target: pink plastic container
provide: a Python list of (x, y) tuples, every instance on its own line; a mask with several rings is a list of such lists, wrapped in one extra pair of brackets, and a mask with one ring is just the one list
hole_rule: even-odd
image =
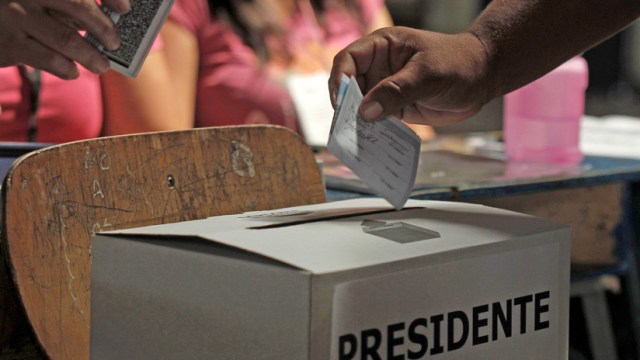
[(588, 83), (588, 66), (584, 58), (579, 56), (573, 58), (539, 79), (506, 95), (504, 99), (504, 138), (507, 156), (510, 161), (523, 162), (538, 162), (562, 164), (575, 164), (580, 163), (583, 157), (579, 147), (580, 133), (580, 122), (584, 112), (585, 93)]

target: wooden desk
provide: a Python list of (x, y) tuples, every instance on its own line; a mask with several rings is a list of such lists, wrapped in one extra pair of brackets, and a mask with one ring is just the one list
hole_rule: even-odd
[[(596, 157), (586, 157), (580, 165), (529, 164), (508, 163), (497, 142), (492, 142), (493, 134), (473, 134), (468, 136), (445, 136), (436, 141), (423, 144), (421, 158), (412, 198), (423, 199), (475, 202), (547, 218), (572, 225), (574, 229), (572, 260), (574, 264), (597, 265), (611, 265), (621, 260), (614, 257), (615, 240), (611, 234), (622, 216), (622, 194), (636, 188), (632, 186), (640, 181), (640, 160)], [(368, 192), (366, 184), (352, 174), (329, 155), (322, 153), (328, 200), (335, 200), (374, 195)]]
[[(615, 240), (611, 234), (622, 216), (622, 194), (640, 186), (640, 160), (586, 157), (580, 166), (551, 166), (511, 164), (497, 158), (478, 158), (474, 155), (437, 152), (437, 161), (429, 160), (432, 149), (422, 153), (423, 160), (418, 179), (411, 198), (423, 199), (475, 202), (547, 218), (572, 225), (575, 231), (572, 248), (572, 260), (574, 264), (589, 265), (612, 265), (621, 260), (614, 257)], [(354, 182), (350, 190), (332, 189), (332, 182), (328, 180), (327, 196), (330, 201), (372, 195), (355, 191), (363, 184)], [(450, 181), (448, 175), (449, 169), (455, 169)], [(325, 164), (325, 168), (330, 172), (331, 168)], [(429, 164), (433, 164), (434, 168), (429, 169)], [(451, 161), (444, 165), (445, 160)]]
[[(266, 125), (203, 128), (179, 131), (149, 133), (91, 139), (52, 146), (30, 153), (14, 162), (2, 185), (2, 216), (1, 239), (3, 262), (0, 275), (0, 339), (18, 351), (10, 334), (18, 334), (17, 327), (31, 330), (42, 351), (42, 355), (52, 359), (89, 359), (91, 285), (91, 237), (98, 231), (121, 229), (205, 218), (211, 216), (318, 203), (326, 201), (321, 176), (311, 150), (298, 135), (285, 128)], [(13, 319), (23, 314), (27, 317)]]

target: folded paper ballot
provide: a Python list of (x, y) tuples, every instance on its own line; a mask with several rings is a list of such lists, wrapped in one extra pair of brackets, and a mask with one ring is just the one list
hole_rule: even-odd
[(421, 140), (416, 133), (400, 120), (394, 117), (387, 117), (381, 120), (373, 122), (366, 122), (359, 117), (358, 112), (363, 96), (355, 79), (344, 76), (337, 99), (337, 106), (330, 132), (327, 149), (346, 165), (372, 189), (388, 201), (397, 209), (401, 209), (406, 202), (413, 188), (416, 176), (420, 151)]
[(109, 59), (112, 69), (131, 77), (135, 77), (139, 71), (162, 25), (166, 19), (175, 0), (130, 0), (131, 11), (126, 14), (119, 14), (102, 5), (103, 10), (116, 25), (117, 31), (121, 38), (121, 46), (116, 50), (112, 51), (106, 50), (92, 34), (86, 34), (85, 38), (96, 47)]

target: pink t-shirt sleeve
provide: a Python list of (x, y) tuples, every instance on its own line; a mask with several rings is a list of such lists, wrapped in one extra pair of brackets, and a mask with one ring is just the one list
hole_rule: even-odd
[(206, 25), (210, 18), (210, 12), (207, 1), (195, 0), (176, 0), (169, 14), (169, 20), (174, 21), (184, 27), (193, 34), (195, 34)]
[(252, 123), (269, 123), (283, 125), (297, 130), (297, 120), (291, 100), (285, 88), (270, 78), (269, 74), (261, 67), (254, 53), (226, 23), (210, 15), (208, 0), (177, 0), (169, 15), (169, 20), (173, 21), (193, 34), (198, 41), (199, 63), (196, 109), (196, 126), (213, 126)]
[[(327, 44), (337, 49), (343, 48), (364, 35), (363, 32), (363, 26), (368, 29), (372, 27), (378, 13), (385, 8), (384, 0), (357, 0), (360, 6), (362, 19), (358, 19), (343, 11), (332, 11), (332, 9), (328, 9), (325, 15), (324, 39)], [(306, 34), (303, 28), (310, 25), (302, 21), (298, 21), (290, 31), (290, 33)], [(360, 20), (364, 21), (364, 25), (360, 23)]]

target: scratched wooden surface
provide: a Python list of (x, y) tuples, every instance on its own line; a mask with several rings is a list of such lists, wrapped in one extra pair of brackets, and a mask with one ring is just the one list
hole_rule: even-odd
[(613, 234), (615, 229), (622, 217), (622, 202), (624, 183), (617, 182), (607, 184), (554, 190), (536, 193), (531, 193), (472, 200), (486, 205), (515, 211), (545, 218), (572, 226), (571, 261), (573, 266), (604, 266), (617, 264), (619, 260), (615, 257), (616, 240)]
[(90, 301), (90, 236), (98, 231), (126, 228), (203, 218), (209, 216), (324, 202), (324, 189), (318, 167), (310, 150), (296, 134), (282, 128), (271, 126), (241, 126), (104, 138), (51, 147), (27, 155), (15, 162), (2, 187), (2, 248), (21, 302), (37, 339), (48, 357), (55, 359), (87, 359), (89, 355)]

